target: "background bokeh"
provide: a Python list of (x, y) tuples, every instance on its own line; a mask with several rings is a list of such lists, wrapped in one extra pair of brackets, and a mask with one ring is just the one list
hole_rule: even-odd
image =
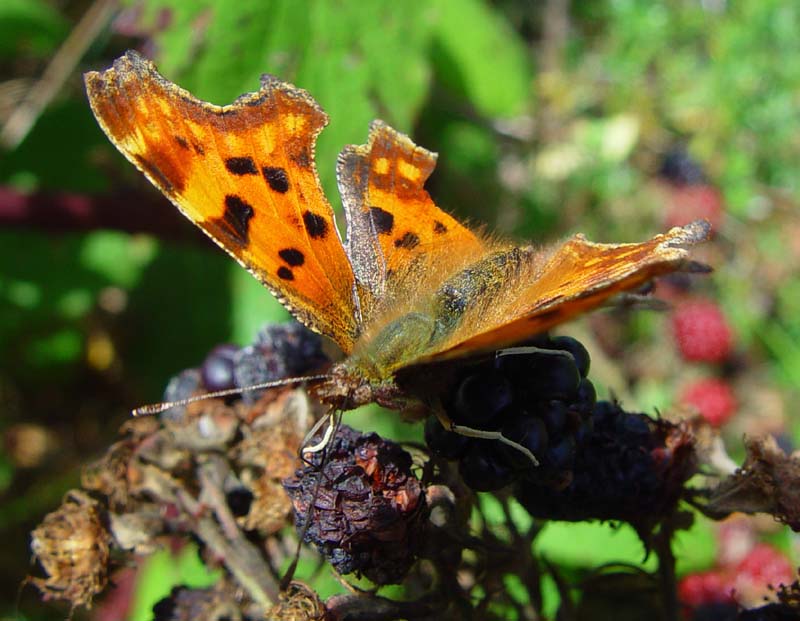
[[(343, 144), (364, 142), (370, 120), (381, 117), (441, 156), (428, 186), (437, 202), (459, 217), (511, 237), (545, 243), (579, 231), (598, 241), (634, 241), (700, 216), (715, 223), (715, 238), (696, 253), (717, 270), (710, 278), (673, 282), (656, 293), (676, 304), (700, 300), (713, 304), (733, 336), (729, 349), (718, 360), (690, 361), (674, 340), (670, 313), (606, 311), (566, 328), (589, 347), (601, 396), (618, 395), (629, 408), (650, 412), (672, 410), (696, 383), (712, 378), (725, 387), (725, 415), (718, 422), (734, 458), (741, 455), (741, 434), (770, 433), (791, 448), (800, 432), (793, 406), (800, 383), (800, 173), (800, 5), (792, 0), (678, 0), (662, 3), (633, 0), (434, 0), (398, 3), (351, 0), (149, 0), (145, 1), (5, 0), (0, 4), (0, 384), (0, 528), (5, 546), (0, 558), (0, 617), (63, 618), (63, 609), (38, 607), (29, 588), (15, 604), (28, 564), (27, 533), (79, 478), (80, 466), (104, 450), (133, 406), (158, 399), (170, 375), (198, 364), (216, 343), (248, 343), (260, 325), (286, 317), (272, 296), (179, 215), (111, 146), (93, 121), (83, 92), (81, 72), (106, 67), (127, 48), (136, 48), (155, 60), (164, 75), (206, 100), (221, 104), (257, 87), (260, 73), (270, 72), (309, 91), (332, 117), (318, 144), (317, 164), (329, 197), (338, 205), (334, 174), (335, 157)], [(634, 536), (600, 526), (553, 526), (536, 545), (567, 568), (618, 560), (640, 564), (642, 551)], [(207, 578), (190, 557), (177, 562), (159, 556), (138, 584), (135, 618), (175, 580)], [(719, 543), (715, 528), (701, 519), (676, 551), (684, 572), (714, 565)], [(372, 409), (352, 419), (395, 437), (411, 438), (420, 432)], [(789, 536), (767, 523), (752, 527), (793, 559)]]

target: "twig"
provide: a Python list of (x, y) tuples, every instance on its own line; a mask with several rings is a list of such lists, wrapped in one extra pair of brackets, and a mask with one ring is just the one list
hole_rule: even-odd
[(198, 475), (201, 485), (201, 498), (213, 511), (222, 528), (224, 540), (220, 541), (219, 527), (207, 518), (201, 518), (198, 523), (198, 533), (206, 543), (211, 544), (206, 537), (211, 537), (215, 542), (214, 546), (221, 555), (223, 561), (231, 572), (259, 605), (267, 607), (278, 600), (279, 588), (271, 573), (267, 564), (255, 546), (246, 539), (230, 511), (221, 488), (221, 482), (224, 478), (223, 473), (227, 466), (218, 458), (201, 464)]
[(0, 132), (0, 143), (8, 149), (13, 149), (22, 142), (42, 112), (60, 90), (85, 52), (109, 21), (117, 5), (117, 0), (95, 0), (55, 54), (39, 80), (32, 87), (19, 103), (11, 114)]
[(65, 232), (109, 229), (135, 233), (151, 233), (163, 239), (194, 240), (200, 241), (205, 239), (183, 217), (162, 198), (156, 195), (131, 191), (116, 194), (96, 196), (64, 192), (53, 193), (45, 192), (24, 193), (12, 188), (0, 186), (0, 227), (16, 227), (48, 231)]
[(657, 570), (664, 610), (664, 618), (670, 621), (678, 621), (680, 609), (677, 592), (677, 582), (675, 569), (676, 561), (672, 548), (673, 527), (669, 524), (669, 519), (665, 519), (661, 524), (659, 531), (654, 537), (654, 549), (658, 558), (658, 570)]

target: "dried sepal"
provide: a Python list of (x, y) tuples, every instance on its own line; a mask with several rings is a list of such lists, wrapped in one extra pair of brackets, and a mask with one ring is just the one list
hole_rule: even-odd
[(757, 439), (748, 439), (745, 444), (747, 455), (742, 467), (733, 474), (723, 479), (712, 493), (705, 508), (709, 513), (722, 515), (737, 511), (748, 513), (762, 512), (770, 514), (795, 531), (800, 531), (800, 454), (786, 455), (771, 436)]
[(105, 496), (110, 510), (121, 512), (129, 509), (137, 502), (130, 496), (131, 463), (141, 443), (158, 431), (160, 426), (157, 419), (147, 417), (145, 418), (135, 418), (125, 423), (120, 430), (124, 438), (111, 446), (102, 458), (84, 467), (81, 474), (81, 483), (83, 488)]
[(46, 573), (48, 577), (30, 577), (29, 581), (41, 591), (44, 599), (60, 599), (69, 601), (73, 607), (90, 606), (93, 598), (104, 589), (108, 581), (111, 536), (106, 527), (105, 511), (101, 504), (82, 491), (72, 490), (66, 494), (60, 508), (47, 515), (43, 521), (32, 533), (31, 546), (34, 558)]

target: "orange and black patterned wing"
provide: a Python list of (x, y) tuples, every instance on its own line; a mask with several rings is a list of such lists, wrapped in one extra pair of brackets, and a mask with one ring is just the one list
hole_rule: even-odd
[(506, 306), (493, 314), (491, 300), (483, 306), (479, 317), (466, 318), (463, 326), (426, 356), (427, 361), (451, 359), (518, 343), (599, 306), (613, 295), (635, 289), (658, 276), (679, 271), (708, 271), (706, 266), (690, 260), (688, 252), (684, 247), (705, 240), (711, 228), (706, 221), (697, 221), (683, 227), (676, 227), (643, 243), (617, 244), (601, 244), (587, 241), (583, 235), (576, 235), (556, 248), (528, 282), (513, 283), (519, 289), (511, 295), (496, 295), (496, 303)]
[(306, 92), (266, 75), (258, 92), (244, 95), (228, 106), (216, 106), (199, 100), (159, 75), (153, 64), (134, 52), (128, 52), (106, 71), (86, 73), (85, 82), (92, 109), (100, 125), (118, 149), (189, 218), (275, 294), (300, 321), (335, 340), (348, 353), (359, 331), (354, 276), (335, 225), (333, 212), (321, 188), (314, 164), (315, 139), (327, 122), (327, 116)]
[(369, 300), (381, 299), (391, 287), (392, 276), (414, 268), (420, 275), (446, 255), (458, 254), (479, 257), (485, 244), (472, 231), (435, 205), (423, 185), (436, 165), (436, 155), (416, 145), (406, 136), (381, 121), (371, 123), (367, 145), (349, 145), (339, 155), (337, 176), (347, 220), (347, 249), (362, 295), (366, 317), (369, 313)]

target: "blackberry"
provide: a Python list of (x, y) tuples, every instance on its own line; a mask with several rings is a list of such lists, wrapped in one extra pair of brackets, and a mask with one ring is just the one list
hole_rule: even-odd
[(424, 431), (424, 435), (426, 443), (433, 453), (443, 458), (452, 460), (457, 459), (463, 455), (472, 440), (465, 436), (445, 429), (434, 415), (426, 420)]
[(596, 399), (595, 387), (585, 376), (590, 366), (589, 354), (581, 343), (570, 337), (547, 338), (543, 336), (530, 343), (534, 348), (564, 351), (571, 355), (525, 350), (523, 346), (495, 358), (476, 362), (456, 372), (454, 382), (440, 398), (447, 415), (453, 422), (481, 430), (500, 431), (503, 436), (530, 451), (540, 463), (535, 467), (528, 456), (517, 448), (501, 441), (464, 438), (446, 430), (435, 420), (427, 421), (425, 437), (431, 451), (441, 457), (460, 460), (459, 470), (466, 484), (478, 491), (492, 491), (508, 485), (523, 476), (545, 484), (568, 479), (581, 443), (590, 435), (594, 425), (591, 417)]
[(492, 441), (478, 440), (469, 446), (459, 462), (459, 473), (466, 484), (475, 491), (494, 491), (510, 485), (516, 479), (514, 470), (504, 463), (496, 451), (486, 450), (486, 445)]
[[(542, 456), (548, 444), (548, 431), (544, 423), (540, 418), (531, 416), (518, 416), (512, 418), (502, 428), (503, 435), (509, 439), (520, 444), (529, 450), (536, 456)], [(499, 453), (507, 464), (516, 469), (529, 469), (531, 466), (529, 458), (520, 451), (508, 445), (502, 444), (497, 447)]]
[(539, 353), (534, 352), (529, 354), (515, 354), (505, 355), (497, 359), (498, 368), (515, 386), (519, 390), (527, 394), (530, 398), (534, 399), (546, 397), (570, 399), (574, 397), (577, 391), (581, 378), (579, 371), (573, 358), (565, 355)]
[(551, 442), (551, 446), (543, 456), (543, 464), (555, 470), (571, 470), (572, 477), (563, 488), (559, 489), (535, 476), (526, 475), (517, 488), (516, 496), (532, 516), (539, 518), (578, 521), (590, 519), (623, 520), (645, 529), (674, 508), (682, 492), (684, 482), (694, 473), (695, 465), (691, 436), (684, 427), (638, 414), (625, 412), (618, 404), (601, 401), (596, 404), (591, 418), (593, 429), (584, 438), (579, 451), (576, 440), (577, 434), (567, 435), (557, 443)]
[(572, 337), (566, 336), (558, 336), (552, 338), (544, 347), (549, 349), (566, 351), (571, 354), (573, 358), (580, 375), (584, 378), (588, 376), (591, 360), (588, 352), (582, 343)]
[(665, 154), (659, 170), (659, 175), (665, 180), (675, 185), (695, 185), (702, 184), (705, 180), (705, 176), (701, 167), (698, 162), (691, 157), (684, 147), (674, 147)]
[[(191, 397), (194, 394), (199, 390), (202, 384), (202, 376), (199, 369), (186, 369), (171, 378), (168, 383), (163, 394), (163, 400), (166, 402), (177, 401)], [(180, 421), (183, 417), (186, 411), (185, 406), (176, 406), (164, 411), (160, 416), (164, 420)]]
[[(305, 527), (304, 541), (314, 545), (341, 574), (361, 573), (378, 585), (400, 582), (416, 559), (416, 550), (423, 526), (426, 504), (421, 484), (411, 470), (411, 456), (398, 445), (381, 438), (376, 434), (363, 434), (343, 424), (325, 451), (311, 454), (311, 462), (282, 483), (293, 504), (296, 529), (301, 533)], [(328, 457), (323, 465), (323, 453)]]
[(210, 352), (202, 364), (200, 371), (202, 380), (205, 387), (208, 391), (215, 391), (227, 389), (235, 387), (234, 368), (234, 362), (235, 356), (239, 349), (237, 346), (230, 344), (223, 344), (216, 347)]
[[(326, 363), (327, 359), (323, 352), (321, 338), (298, 323), (266, 325), (260, 330), (253, 344), (247, 346), (238, 351), (233, 358), (235, 385), (242, 388), (287, 377), (300, 376)], [(262, 391), (252, 391), (244, 394), (245, 401), (256, 401)]]
[(511, 383), (501, 374), (495, 371), (489, 371), (484, 373), (469, 375), (457, 386), (452, 404), (452, 420), (463, 425), (479, 427), (488, 423), (502, 410), (510, 404), (513, 398)]

